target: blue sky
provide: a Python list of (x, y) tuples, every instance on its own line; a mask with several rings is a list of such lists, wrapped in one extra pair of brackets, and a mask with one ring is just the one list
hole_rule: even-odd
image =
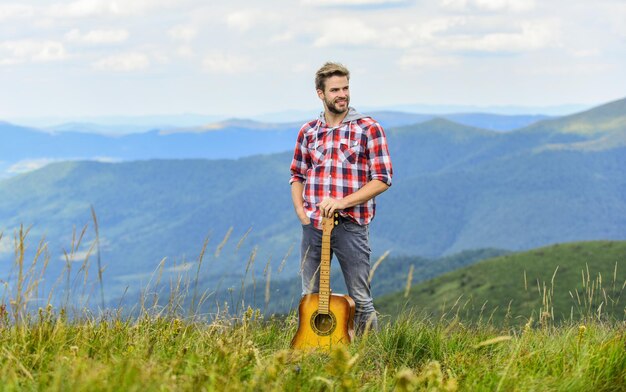
[(110, 115), (148, 115), (188, 113), (227, 116), (248, 116), (288, 110), (309, 110), (320, 106), (313, 87), (313, 72), (327, 60), (341, 61), (351, 69), (352, 105), (358, 107), (386, 107), (403, 104), (468, 105), (483, 107), (498, 105), (541, 106), (568, 104), (596, 105), (626, 96), (626, 0), (334, 0), (252, 1), (144, 0), (4, 1), (0, 1), (0, 120), (52, 116), (67, 118)]

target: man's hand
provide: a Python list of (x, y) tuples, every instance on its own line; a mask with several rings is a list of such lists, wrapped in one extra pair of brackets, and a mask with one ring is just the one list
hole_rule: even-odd
[(333, 217), (335, 212), (347, 208), (346, 204), (343, 200), (339, 200), (331, 198), (326, 198), (321, 202), (317, 204), (322, 216), (328, 218)]

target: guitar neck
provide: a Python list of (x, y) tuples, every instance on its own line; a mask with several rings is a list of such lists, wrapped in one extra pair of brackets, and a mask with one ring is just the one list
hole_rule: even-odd
[(330, 242), (331, 240), (331, 233), (335, 223), (335, 218), (323, 218), (322, 223), (323, 228), (322, 241), (320, 267), (319, 296), (318, 312), (321, 314), (328, 314), (329, 310), (330, 296), (331, 292), (330, 287), (330, 272), (331, 250)]

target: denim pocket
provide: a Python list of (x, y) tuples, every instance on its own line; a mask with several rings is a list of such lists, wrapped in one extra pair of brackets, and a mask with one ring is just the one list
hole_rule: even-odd
[(367, 232), (368, 226), (369, 225), (360, 225), (351, 221), (345, 221), (341, 223), (343, 227), (346, 231), (356, 233), (363, 233)]

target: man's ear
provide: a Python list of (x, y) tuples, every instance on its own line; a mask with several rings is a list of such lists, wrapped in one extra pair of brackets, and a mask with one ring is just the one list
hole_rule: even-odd
[(319, 89), (316, 89), (318, 97), (322, 100), (324, 100), (324, 94), (323, 90)]

